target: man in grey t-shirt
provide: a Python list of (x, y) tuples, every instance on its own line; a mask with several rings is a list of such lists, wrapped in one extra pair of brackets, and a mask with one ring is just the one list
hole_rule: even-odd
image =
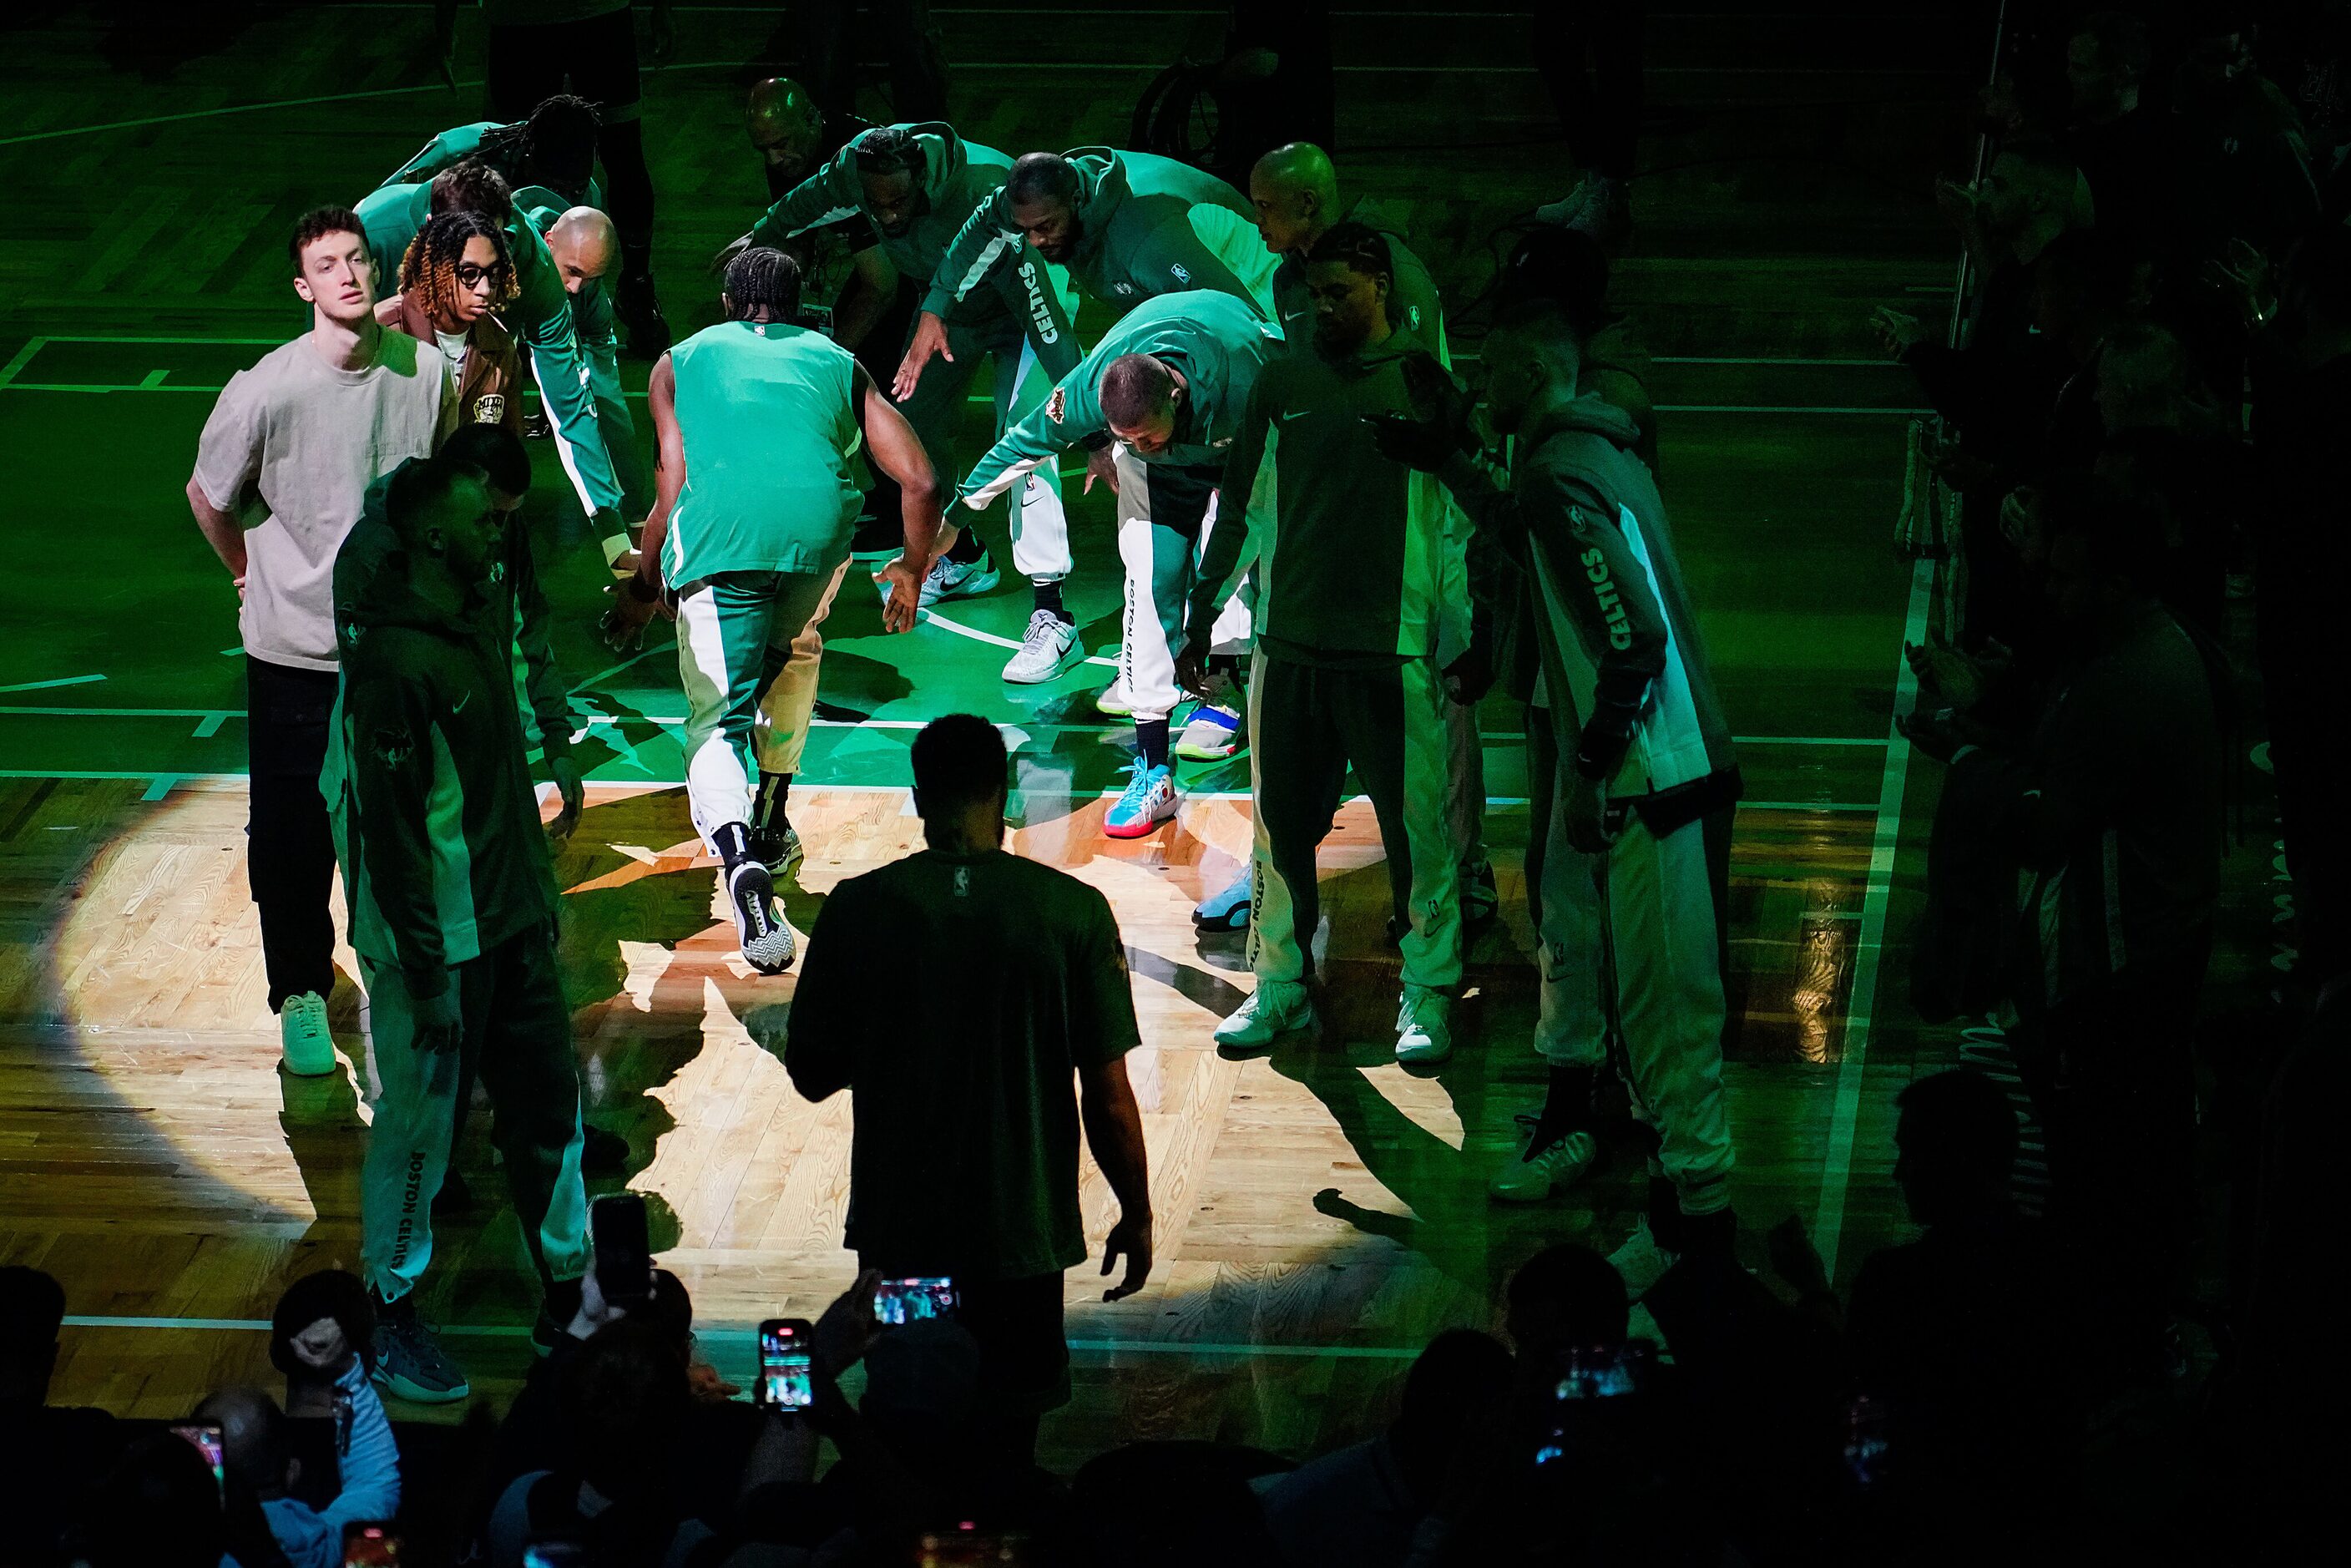
[(328, 206), (301, 218), (289, 244), (297, 295), (313, 307), (313, 329), (232, 378), (205, 424), (187, 493), (196, 520), (240, 591), (240, 636), (246, 656), (250, 789), (247, 871), (260, 921), (271, 1008), (278, 1014), (288, 1070), (323, 1074), (335, 1065), (323, 1000), (332, 988), (334, 936), (329, 904), (336, 861), (319, 782), (339, 676), (331, 595), (333, 562), (372, 482), (410, 458), (431, 455), (448, 379), (441, 350), (375, 323), (376, 280), (360, 220), (348, 209)]

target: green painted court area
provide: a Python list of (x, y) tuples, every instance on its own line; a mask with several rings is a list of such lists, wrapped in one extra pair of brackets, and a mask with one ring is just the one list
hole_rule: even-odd
[[(68, 541), (0, 631), (0, 763), (14, 775), (158, 778), (242, 773), (246, 755), (233, 593), (191, 520), (182, 494), (199, 433), (219, 388), (273, 345), (267, 339), (76, 334), (24, 338), (0, 372), (0, 450), (33, 517)], [(1889, 549), (1910, 383), (1897, 369), (1859, 360), (1689, 359), (1660, 362), (1656, 382), (1672, 507), (1726, 704), (1741, 735), (1750, 801), (1874, 810), (1910, 571)], [(1114, 674), (1120, 587), (1107, 495), (1080, 497), (1071, 476), (1077, 572), (1067, 591), (1092, 657), (1054, 684), (1014, 687), (997, 676), (1028, 619), (1027, 586), (1011, 575), (988, 595), (946, 602), (912, 634), (883, 634), (875, 594), (852, 576), (828, 621), (819, 724), (800, 781), (806, 787), (902, 787), (912, 733), (930, 716), (967, 709), (1011, 727), (1027, 795), (1083, 795), (1116, 788), (1129, 756), (1129, 726), (1095, 711), (1092, 698)], [(665, 624), (633, 655), (614, 653), (594, 635), (605, 576), (549, 443), (534, 444), (537, 485), (525, 514), (558, 616), (557, 643), (592, 779), (616, 783), (678, 781), (683, 703)], [(1489, 794), (1508, 802), (1524, 795), (1516, 712), (1496, 700), (1487, 709)], [(1247, 762), (1183, 765), (1188, 790), (1247, 791)], [(965, 465), (987, 439), (984, 409), (974, 408), (956, 456)], [(998, 534), (1001, 507), (977, 519), (983, 538)]]

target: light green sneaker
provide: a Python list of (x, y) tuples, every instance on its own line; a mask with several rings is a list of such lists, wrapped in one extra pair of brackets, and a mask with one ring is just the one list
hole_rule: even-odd
[(1522, 1129), (1520, 1154), (1504, 1165), (1489, 1182), (1489, 1197), (1502, 1202), (1538, 1202), (1582, 1178), (1595, 1164), (1598, 1152), (1596, 1142), (1588, 1132), (1576, 1131), (1551, 1140), (1539, 1148), (1532, 1144), (1541, 1119), (1530, 1113), (1516, 1117)]

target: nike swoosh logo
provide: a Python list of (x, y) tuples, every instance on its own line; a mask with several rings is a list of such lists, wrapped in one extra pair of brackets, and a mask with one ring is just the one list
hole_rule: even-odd
[(1314, 411), (1308, 411), (1281, 412), (1278, 416), (1280, 422), (1287, 423), (1298, 418), (1307, 416)]
[(471, 691), (466, 691), (453, 706), (452, 710), (453, 716), (463, 712), (470, 701), (472, 695)]

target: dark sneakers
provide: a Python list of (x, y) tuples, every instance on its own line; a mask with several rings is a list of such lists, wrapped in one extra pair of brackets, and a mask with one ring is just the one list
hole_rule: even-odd
[(378, 1302), (373, 1380), (392, 1396), (417, 1404), (445, 1404), (462, 1401), (470, 1396), (470, 1385), (465, 1375), (441, 1347), (435, 1333), (419, 1317), (413, 1296), (404, 1296), (395, 1302)]
[(766, 865), (745, 858), (725, 873), (729, 907), (737, 925), (739, 947), (747, 962), (760, 975), (781, 974), (796, 955), (796, 943), (792, 931), (775, 908), (771, 876)]

